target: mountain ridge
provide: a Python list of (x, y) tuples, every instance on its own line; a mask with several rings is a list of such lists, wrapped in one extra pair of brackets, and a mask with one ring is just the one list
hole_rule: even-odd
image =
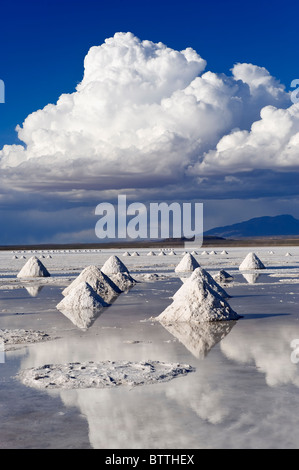
[(284, 214), (276, 216), (266, 216), (253, 218), (245, 221), (220, 227), (216, 227), (205, 232), (204, 231), (204, 236), (213, 236), (231, 239), (259, 237), (278, 237), (299, 236), (299, 220), (288, 214)]

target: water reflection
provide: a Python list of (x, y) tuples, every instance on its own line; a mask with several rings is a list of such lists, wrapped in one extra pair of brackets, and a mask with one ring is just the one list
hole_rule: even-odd
[[(198, 329), (185, 325), (175, 325), (173, 329), (167, 329), (159, 323), (128, 321), (123, 305), (119, 316), (124, 318), (120, 328), (112, 322), (106, 330), (97, 323), (84, 332), (73, 330), (74, 334), (48, 343), (32, 345), (23, 357), (21, 367), (36, 367), (43, 364), (79, 361), (126, 360), (137, 361), (150, 359), (173, 362), (186, 362), (196, 367), (196, 372), (164, 384), (143, 386), (131, 389), (124, 387), (106, 390), (67, 390), (42, 392), (60, 398), (66, 407), (77, 407), (78, 411), (88, 422), (90, 444), (94, 448), (114, 449), (134, 448), (291, 448), (298, 445), (299, 437), (296, 410), (299, 405), (299, 393), (298, 366), (291, 362), (290, 341), (299, 336), (299, 326), (294, 329), (294, 316), (276, 316), (210, 325), (198, 325)], [(270, 312), (276, 300), (269, 297), (265, 312)], [(175, 336), (186, 348), (181, 347), (177, 341), (171, 341)], [(128, 343), (133, 339), (139, 339), (138, 344)], [(104, 314), (99, 323), (104, 323)]]
[(33, 297), (37, 297), (39, 293), (40, 293), (44, 286), (45, 285), (34, 285), (30, 286), (25, 286), (25, 288), (30, 296)]
[(242, 275), (249, 284), (253, 284), (257, 283), (258, 280), (260, 276), (260, 273), (254, 272), (252, 273), (242, 273)]
[(299, 370), (297, 365), (292, 363), (291, 358), (291, 354), (292, 350), (290, 346), (292, 339), (299, 338), (299, 326), (295, 329), (293, 322), (279, 319), (280, 326), (277, 327), (278, 318), (276, 321), (276, 327), (274, 317), (271, 317), (268, 321), (274, 322), (273, 328), (270, 323), (259, 320), (249, 320), (246, 327), (238, 328), (237, 332), (233, 331), (229, 337), (225, 338), (221, 343), (221, 350), (226, 357), (238, 363), (245, 364), (254, 364), (259, 373), (265, 374), (265, 380), (268, 386), (276, 386), (289, 383), (299, 387)]
[(86, 330), (92, 326), (96, 319), (100, 317), (103, 312), (107, 307), (100, 307), (102, 308), (90, 309), (69, 309), (71, 310), (65, 309), (59, 309), (60, 312), (65, 316), (77, 327), (82, 330)]
[(163, 324), (164, 328), (183, 344), (192, 355), (199, 359), (203, 359), (214, 346), (229, 334), (236, 322), (237, 321), (228, 321), (226, 322), (204, 323), (200, 324), (183, 322), (177, 322), (172, 324), (166, 325)]

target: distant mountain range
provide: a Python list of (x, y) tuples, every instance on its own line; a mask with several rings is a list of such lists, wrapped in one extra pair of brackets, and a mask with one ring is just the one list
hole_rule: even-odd
[(299, 236), (299, 220), (290, 215), (281, 215), (273, 217), (268, 217), (268, 216), (250, 219), (250, 220), (227, 226), (214, 228), (204, 233), (204, 237), (217, 237), (233, 239), (261, 237), (282, 237)]

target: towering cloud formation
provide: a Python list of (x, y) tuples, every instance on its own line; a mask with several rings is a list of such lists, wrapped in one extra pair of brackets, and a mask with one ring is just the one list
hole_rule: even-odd
[(231, 76), (204, 71), (207, 63), (197, 52), (190, 48), (178, 52), (160, 43), (140, 40), (131, 33), (118, 33), (103, 44), (90, 49), (84, 61), (84, 77), (74, 93), (61, 95), (56, 104), (50, 104), (28, 116), (22, 126), (17, 127), (18, 137), (25, 145), (4, 146), (0, 153), (0, 165), (3, 185), (13, 183), (16, 189), (33, 188), (68, 190), (76, 189), (89, 190), (113, 189), (160, 186), (161, 182), (185, 185), (188, 180), (220, 173), (246, 171), (256, 168), (283, 167), (296, 165), (295, 156), (299, 138), (299, 108), (296, 104), (287, 109), (291, 102), (283, 86), (272, 77), (266, 69), (249, 64), (235, 64)]

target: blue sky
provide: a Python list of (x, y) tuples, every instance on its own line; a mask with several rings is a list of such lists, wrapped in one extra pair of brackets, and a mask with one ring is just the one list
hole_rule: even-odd
[(0, 32), (1, 50), (0, 74), (6, 85), (6, 105), (1, 107), (0, 136), (0, 146), (16, 142), (15, 126), (21, 124), (28, 114), (57, 100), (61, 93), (73, 91), (83, 74), (83, 60), (90, 47), (101, 43), (116, 32), (131, 32), (142, 39), (148, 39), (154, 42), (162, 42), (172, 48), (179, 50), (191, 46), (206, 59), (211, 71), (228, 73), (235, 62), (248, 62), (265, 67), (273, 75), (288, 87), (293, 79), (299, 77), (299, 66), (297, 50), (299, 4), (295, 1), (289, 1), (285, 5), (280, 1), (252, 1), (247, 4), (237, 1), (171, 1), (167, 0), (146, 2), (132, 1), (72, 0), (52, 0), (16, 1), (1, 4), (2, 23)]
[[(27, 116), (51, 103), (55, 104), (63, 93), (70, 94), (81, 81), (84, 73), (83, 61), (91, 46), (98, 46), (118, 32), (131, 32), (141, 40), (148, 40), (157, 43), (161, 42), (170, 48), (179, 51), (191, 47), (207, 62), (206, 71), (230, 76), (232, 67), (238, 63), (249, 63), (267, 69), (270, 75), (285, 86), (288, 92), (292, 80), (299, 77), (299, 66), (297, 48), (299, 2), (260, 1), (245, 3), (234, 1), (153, 1), (149, 2), (131, 1), (119, 1), (109, 2), (90, 0), (56, 1), (40, 0), (23, 2), (16, 0), (1, 5), (1, 19), (0, 78), (5, 81), (6, 103), (0, 105), (0, 150), (4, 145), (21, 144), (15, 128), (23, 123)], [(57, 241), (80, 241), (91, 240), (95, 222), (93, 211), (98, 201), (98, 195), (80, 199), (72, 198), (67, 194), (60, 198), (61, 190), (53, 180), (44, 187), (44, 183), (30, 188), (30, 181), (25, 189), (14, 191), (14, 178), (10, 175), (1, 200), (1, 217), (6, 227), (0, 238), (0, 244), (9, 243)], [(221, 189), (221, 178), (218, 174), (198, 176), (203, 191), (198, 191), (194, 185), (194, 199), (206, 197), (206, 229), (260, 215), (274, 215), (288, 211), (299, 218), (299, 205), (297, 201), (297, 175), (292, 164), (285, 168), (276, 168), (274, 173), (268, 165), (250, 169), (243, 180), (236, 168), (223, 175), (233, 182), (242, 180), (243, 193)], [(79, 185), (68, 182), (69, 188), (74, 191)], [(214, 190), (210, 192), (211, 186), (206, 178), (212, 178)], [(184, 199), (185, 193), (183, 186), (179, 193)]]

